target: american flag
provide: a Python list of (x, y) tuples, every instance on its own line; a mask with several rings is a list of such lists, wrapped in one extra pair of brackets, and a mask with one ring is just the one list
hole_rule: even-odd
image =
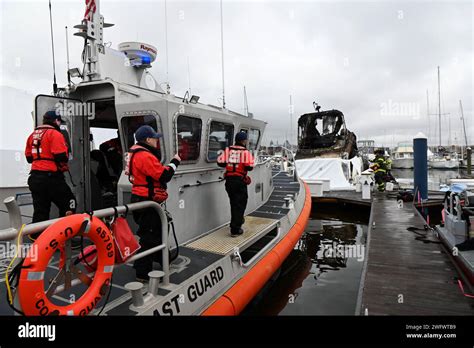
[(86, 4), (86, 10), (84, 15), (84, 19), (91, 20), (93, 15), (96, 11), (96, 5), (95, 0), (85, 0)]

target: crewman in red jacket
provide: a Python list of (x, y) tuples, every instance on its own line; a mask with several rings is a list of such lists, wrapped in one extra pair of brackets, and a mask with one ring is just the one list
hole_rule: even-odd
[[(160, 164), (160, 150), (157, 148), (159, 139), (162, 135), (156, 132), (151, 126), (143, 125), (136, 130), (135, 137), (137, 143), (131, 147), (127, 155), (125, 174), (129, 175), (129, 179), (132, 184), (132, 192), (131, 203), (137, 202), (151, 200), (161, 203), (167, 199), (167, 184), (171, 179), (181, 160), (177, 153), (167, 166)], [(159, 217), (154, 209), (151, 208), (134, 212), (134, 220), (139, 226), (137, 233), (140, 237), (141, 252), (150, 249), (162, 243), (162, 235), (161, 222)], [(148, 273), (153, 270), (153, 260), (161, 260), (161, 251), (159, 252), (142, 258), (135, 261), (134, 266), (137, 280), (141, 281), (145, 281), (149, 279)]]
[(235, 135), (235, 145), (226, 148), (222, 154), (218, 157), (217, 162), (219, 166), (225, 168), (224, 178), (226, 178), (225, 187), (229, 197), (231, 208), (231, 217), (230, 228), (232, 237), (236, 237), (245, 233), (241, 227), (244, 222), (244, 215), (248, 199), (247, 185), (251, 183), (250, 177), (246, 174), (254, 168), (254, 159), (251, 153), (246, 148), (248, 140), (246, 132), (241, 131)]
[[(67, 184), (64, 177), (64, 172), (68, 171), (68, 167), (69, 153), (67, 143), (60, 129), (61, 121), (61, 116), (54, 111), (47, 111), (43, 117), (43, 124), (35, 129), (32, 134), (28, 137), (25, 150), (25, 155), (28, 162), (32, 164), (28, 184), (32, 195), (34, 211), (33, 215), (32, 222), (38, 222), (48, 220), (50, 212), (51, 203), (53, 203), (58, 207), (60, 216), (70, 215), (75, 212), (76, 204), (75, 198), (70, 188)], [(33, 234), (30, 239), (35, 239), (40, 234)]]

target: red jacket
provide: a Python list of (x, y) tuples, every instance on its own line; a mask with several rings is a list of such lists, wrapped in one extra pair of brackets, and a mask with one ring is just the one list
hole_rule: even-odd
[(36, 128), (32, 134), (28, 137), (25, 150), (25, 155), (28, 163), (32, 163), (31, 170), (39, 171), (52, 172), (60, 171), (64, 172), (68, 170), (68, 166), (67, 164), (69, 156), (67, 144), (65, 138), (58, 128), (48, 124), (46, 124)]
[(253, 170), (254, 164), (254, 159), (251, 153), (244, 146), (236, 145), (232, 145), (234, 146), (227, 147), (222, 154), (218, 156), (217, 162), (220, 167), (225, 167), (226, 170), (223, 177), (234, 176), (239, 176), (246, 177), (248, 171)]
[(139, 196), (144, 197), (160, 202), (164, 201), (167, 197), (166, 189), (168, 183), (171, 179), (179, 163), (176, 159), (171, 160), (170, 164), (165, 166), (160, 163), (158, 151), (147, 144), (141, 143), (132, 146), (127, 154), (126, 163), (125, 174), (127, 174), (132, 185), (132, 194)]

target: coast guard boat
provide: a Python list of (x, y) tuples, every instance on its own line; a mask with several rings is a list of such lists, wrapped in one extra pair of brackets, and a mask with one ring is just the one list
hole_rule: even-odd
[[(9, 302), (3, 292), (0, 302), (0, 314), (7, 315), (15, 312), (30, 315), (238, 315), (278, 269), (301, 236), (308, 220), (311, 207), (311, 199), (306, 186), (294, 170), (290, 173), (271, 165), (271, 159), (257, 159), (251, 178), (243, 235), (232, 239), (229, 232), (230, 208), (224, 186), (223, 171), (216, 163), (218, 151), (231, 144), (236, 133), (243, 130), (248, 133), (250, 151), (259, 151), (266, 123), (221, 107), (199, 103), (197, 96), (178, 97), (164, 90), (148, 70), (156, 58), (158, 50), (151, 45), (137, 42), (124, 42), (114, 49), (104, 45), (104, 28), (111, 27), (100, 13), (100, 0), (95, 0), (93, 9), (89, 7), (76, 35), (84, 38), (83, 69), (69, 69), (69, 75), (82, 81), (55, 90), (53, 95), (38, 95), (35, 99), (35, 126), (39, 125), (43, 114), (50, 109), (60, 109), (63, 121), (62, 129), (71, 150), (69, 183), (77, 199), (77, 214), (63, 218), (23, 225), (20, 208), (13, 196), (3, 200), (10, 217), (10, 227), (0, 231), (2, 246), (13, 249), (29, 239), (25, 236), (40, 231), (44, 231), (33, 245), (23, 245), (27, 251), (17, 255), (3, 254), (13, 261), (1, 271), (8, 272), (8, 279), (1, 291), (9, 293)], [(94, 135), (104, 131), (118, 135), (116, 141), (124, 152), (134, 144), (134, 132), (142, 124), (148, 124), (164, 136), (160, 139), (161, 161), (166, 164), (178, 151), (183, 160), (168, 187), (169, 197), (165, 204), (150, 202), (130, 203), (131, 185), (123, 170), (123, 158), (115, 159), (94, 145)], [(136, 253), (121, 264), (113, 263), (109, 247), (110, 232), (103, 221), (124, 214), (133, 232), (137, 230), (130, 212), (152, 208), (161, 217), (163, 244), (150, 250)], [(132, 261), (161, 250), (172, 250), (161, 253), (148, 283), (136, 282)], [(85, 268), (78, 258), (91, 241), (97, 246), (98, 264), (95, 273)], [(73, 237), (82, 243), (74, 246)]]

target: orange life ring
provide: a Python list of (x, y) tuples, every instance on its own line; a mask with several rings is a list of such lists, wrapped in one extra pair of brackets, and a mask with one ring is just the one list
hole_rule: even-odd
[[(48, 227), (35, 242), (24, 261), (19, 281), (18, 292), (20, 305), (25, 315), (37, 315), (41, 316), (54, 315), (75, 315), (84, 316), (92, 311), (105, 293), (110, 285), (115, 259), (115, 252), (112, 234), (103, 222), (98, 218), (92, 217), (87, 214), (76, 214), (65, 217)], [(97, 249), (98, 265), (93, 279), (85, 293), (73, 303), (65, 306), (59, 306), (50, 301), (45, 292), (44, 281), (45, 272), (50, 260), (54, 254), (67, 240), (72, 238), (80, 232), (83, 226), (83, 235), (93, 241)], [(83, 223), (87, 224), (84, 229)]]

